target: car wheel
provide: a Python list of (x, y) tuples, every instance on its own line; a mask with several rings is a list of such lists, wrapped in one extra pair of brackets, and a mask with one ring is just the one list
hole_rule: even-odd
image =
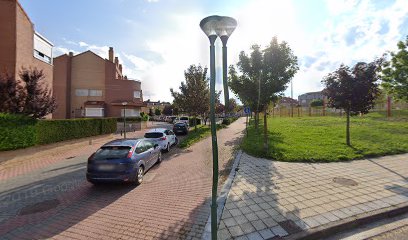
[(177, 145), (179, 141), (177, 137), (176, 136), (174, 145)]
[(168, 143), (166, 147), (166, 150), (164, 151), (169, 152), (170, 150), (170, 143)]
[(161, 151), (159, 151), (158, 156), (157, 163), (161, 163), (162, 161), (162, 156)]
[(142, 166), (141, 165), (138, 169), (138, 170), (136, 178), (136, 184), (139, 185), (143, 182), (144, 172), (144, 167)]

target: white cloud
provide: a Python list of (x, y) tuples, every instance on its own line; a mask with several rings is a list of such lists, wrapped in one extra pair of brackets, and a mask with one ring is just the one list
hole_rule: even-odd
[[(386, 51), (395, 49), (397, 41), (402, 39), (399, 28), (408, 14), (408, 0), (398, 0), (392, 5), (378, 8), (371, 0), (350, 0), (346, 1), (326, 0), (326, 7), (330, 16), (321, 26), (317, 32), (311, 33), (301, 21), (308, 21), (300, 18), (296, 8), (296, 1), (286, 1), (254, 0), (225, 9), (223, 14), (234, 17), (238, 20), (238, 27), (231, 37), (228, 44), (228, 64), (235, 64), (238, 59), (238, 55), (241, 50), (248, 52), (250, 46), (255, 43), (265, 47), (275, 34), (281, 40), (288, 42), (294, 52), (298, 56), (300, 69), (294, 79), (294, 96), (310, 91), (322, 90), (321, 81), (324, 76), (335, 69), (342, 63), (350, 65), (357, 61), (370, 61)], [(153, 37), (146, 36), (141, 51), (148, 51), (160, 56), (160, 60), (153, 60), (147, 56), (138, 54), (122, 49), (121, 54), (116, 54), (124, 65), (124, 73), (130, 77), (140, 79), (146, 99), (171, 101), (170, 88), (178, 89), (180, 82), (184, 80), (184, 70), (192, 64), (209, 65), (209, 44), (208, 40), (198, 25), (201, 19), (210, 14), (192, 10), (186, 13), (170, 13), (166, 18), (166, 28), (161, 35)], [(105, 46), (99, 46), (79, 41), (77, 45), (81, 51), (90, 50), (107, 59), (109, 47)], [(216, 45), (216, 62), (217, 68), (221, 67), (221, 45), (218, 39)], [(128, 19), (132, 27), (137, 29), (142, 27), (140, 22)], [(217, 72), (217, 89), (221, 89), (220, 79), (222, 72)], [(62, 47), (59, 47), (58, 51), (68, 51)], [(286, 94), (290, 93), (289, 89)]]

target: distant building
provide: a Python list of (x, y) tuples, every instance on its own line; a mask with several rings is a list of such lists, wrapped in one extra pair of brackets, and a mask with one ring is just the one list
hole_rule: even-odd
[(289, 108), (293, 106), (294, 107), (298, 106), (298, 101), (292, 98), (288, 97), (283, 97), (278, 101), (277, 106), (278, 107), (284, 107)]
[(303, 107), (309, 107), (311, 102), (314, 100), (319, 99), (323, 100), (323, 96), (322, 91), (317, 91), (319, 92), (311, 92), (303, 94), (298, 96), (298, 100), (299, 104)]
[(140, 80), (130, 80), (122, 74), (122, 66), (119, 62), (118, 57), (113, 56), (115, 55), (112, 46), (109, 50), (109, 59), (104, 59), (91, 51), (87, 51), (74, 56), (72, 53), (62, 55), (58, 57), (54, 58), (54, 91), (58, 106), (54, 114), (54, 118), (64, 119), (67, 118), (90, 117), (118, 117), (123, 116), (123, 108), (122, 103), (126, 102), (126, 117), (140, 116), (141, 107), (144, 107)]
[(147, 114), (149, 113), (150, 109), (154, 112), (157, 107), (162, 112), (165, 106), (167, 105), (171, 105), (171, 103), (169, 102), (161, 102), (160, 100), (158, 101), (152, 101), (149, 99), (146, 101), (144, 101), (144, 107), (142, 107), (142, 112), (146, 113)]
[(35, 31), (34, 26), (27, 14), (17, 0), (0, 0), (0, 74), (6, 74), (18, 77), (20, 71), (24, 68), (28, 69), (32, 68), (36, 68), (43, 71), (45, 81), (50, 89), (52, 89), (53, 70), (52, 53), (53, 44), (44, 37)]

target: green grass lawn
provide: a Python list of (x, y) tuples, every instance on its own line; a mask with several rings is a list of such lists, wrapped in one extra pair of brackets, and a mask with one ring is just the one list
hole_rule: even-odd
[[(186, 148), (199, 141), (202, 139), (207, 137), (211, 134), (211, 130), (209, 125), (199, 125), (198, 127), (197, 125), (197, 130), (194, 130), (194, 128), (191, 129), (186, 137), (181, 140), (178, 145), (181, 148)], [(226, 125), (217, 125), (217, 130), (221, 129), (226, 127)]]
[(282, 161), (330, 162), (335, 161), (357, 159), (365, 157), (403, 153), (408, 152), (408, 116), (397, 117), (388, 119), (378, 114), (371, 114), (361, 117), (352, 117), (350, 130), (351, 134), (351, 147), (346, 145), (345, 131), (346, 123), (346, 117), (312, 117), (290, 118), (268, 118), (269, 150), (266, 154), (263, 149), (263, 125), (260, 125), (260, 130), (256, 131), (253, 124), (249, 128), (249, 135), (245, 138), (241, 145), (244, 151), (254, 156), (269, 158)]

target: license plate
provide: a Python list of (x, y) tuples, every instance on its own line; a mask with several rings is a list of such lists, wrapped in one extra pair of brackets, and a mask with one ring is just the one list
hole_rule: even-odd
[(112, 165), (100, 165), (99, 164), (98, 169), (102, 171), (107, 171), (115, 169), (114, 168), (114, 166)]

